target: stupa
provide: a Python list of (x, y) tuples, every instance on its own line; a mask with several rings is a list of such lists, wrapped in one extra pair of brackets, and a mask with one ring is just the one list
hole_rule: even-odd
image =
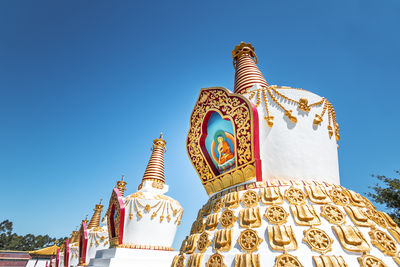
[(179, 202), (164, 194), (168, 191), (168, 185), (165, 184), (164, 165), (164, 154), (166, 151), (166, 143), (161, 133), (160, 137), (154, 140), (151, 149), (152, 153), (141, 182), (137, 191), (125, 197), (126, 182), (121, 180), (113, 191), (110, 200), (107, 212), (107, 219), (110, 248), (108, 249), (97, 250), (95, 258), (90, 260), (89, 266), (137, 266), (156, 267), (169, 266), (177, 252), (171, 248), (177, 228), (182, 218), (183, 210)]
[(255, 267), (264, 266), (287, 267), (313, 266), (320, 267), (369, 266), (395, 266), (400, 263), (398, 256), (398, 243), (400, 239), (400, 230), (396, 224), (386, 213), (378, 211), (368, 200), (359, 194), (340, 185), (338, 159), (339, 128), (333, 105), (325, 98), (303, 89), (269, 85), (258, 68), (255, 50), (251, 44), (241, 43), (232, 51), (235, 80), (233, 92), (221, 87), (205, 88), (201, 90), (190, 118), (190, 126), (187, 138), (187, 153), (209, 197), (208, 201), (199, 211), (190, 233), (182, 243), (179, 255), (175, 256), (171, 267), (197, 266), (218, 267), (228, 266), (243, 267), (248, 266)]

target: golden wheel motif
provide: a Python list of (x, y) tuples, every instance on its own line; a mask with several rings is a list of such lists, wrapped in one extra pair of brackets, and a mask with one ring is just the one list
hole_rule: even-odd
[(234, 216), (234, 212), (231, 210), (225, 210), (221, 215), (220, 219), (220, 223), (222, 227), (227, 228), (228, 228), (232, 227), (237, 219), (238, 218)]
[(296, 256), (294, 256), (286, 253), (281, 255), (276, 258), (276, 262), (274, 266), (275, 267), (303, 267), (303, 266), (299, 261)]
[(273, 206), (268, 207), (264, 215), (270, 223), (275, 224), (281, 224), (286, 223), (288, 215), (289, 215), (284, 209), (283, 207), (275, 205), (271, 205)]
[(375, 230), (370, 231), (369, 234), (371, 239), (371, 243), (379, 249), (386, 255), (391, 256), (395, 256), (397, 251), (397, 247), (395, 242), (389, 235), (384, 232), (383, 231), (374, 229)]
[(238, 242), (242, 250), (247, 252), (250, 253), (255, 251), (258, 250), (258, 247), (262, 240), (258, 235), (256, 231), (249, 229), (247, 229), (242, 232), (241, 233), (238, 239)]
[(222, 208), (224, 205), (223, 199), (219, 198), (215, 200), (213, 204), (213, 211), (215, 212), (219, 212)]
[(185, 259), (185, 256), (184, 255), (180, 255), (178, 259), (175, 266), (178, 267), (185, 267), (185, 261), (184, 263)]
[(382, 214), (377, 211), (373, 209), (367, 209), (366, 208), (365, 213), (369, 219), (370, 218), (373, 221), (380, 226), (384, 228), (388, 228), (387, 227), (386, 221)]
[(212, 255), (211, 255), (209, 259), (206, 264), (206, 267), (226, 267), (225, 263), (224, 265), (224, 260), (222, 255), (217, 253)]
[(345, 206), (350, 204), (350, 200), (348, 196), (341, 190), (337, 188), (334, 189), (330, 191), (330, 196), (334, 203), (338, 205)]
[(357, 258), (360, 264), (360, 267), (386, 267), (386, 265), (379, 259), (371, 255), (362, 255), (364, 256), (360, 257)]
[(333, 224), (340, 225), (344, 223), (345, 221), (346, 215), (337, 207), (333, 205), (326, 205), (321, 207), (321, 216), (322, 216), (329, 222)]
[(197, 242), (197, 247), (200, 252), (203, 253), (211, 243), (211, 242), (208, 237), (209, 235), (208, 233), (204, 232), (199, 236), (199, 238)]
[(305, 202), (307, 195), (300, 189), (293, 187), (291, 187), (285, 191), (285, 197), (289, 202), (290, 204), (294, 204), (296, 205), (305, 203)]
[(243, 205), (243, 206), (248, 207), (252, 207), (257, 206), (259, 201), (259, 197), (258, 197), (257, 193), (251, 190), (247, 190), (243, 195), (241, 200)]
[(304, 232), (304, 236), (303, 240), (310, 246), (311, 250), (313, 250), (321, 253), (322, 255), (328, 252), (333, 248), (331, 248), (333, 241), (324, 231), (317, 228), (312, 227), (305, 231)]

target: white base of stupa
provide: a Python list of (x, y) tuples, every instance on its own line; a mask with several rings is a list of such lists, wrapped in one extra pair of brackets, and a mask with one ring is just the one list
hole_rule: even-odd
[(130, 267), (134, 266), (147, 267), (170, 267), (173, 260), (174, 256), (178, 254), (178, 251), (173, 251), (151, 250), (141, 249), (119, 248), (113, 248), (109, 249), (105, 249), (97, 251), (95, 258), (90, 260), (89, 266), (106, 267), (112, 267), (116, 266), (121, 267)]

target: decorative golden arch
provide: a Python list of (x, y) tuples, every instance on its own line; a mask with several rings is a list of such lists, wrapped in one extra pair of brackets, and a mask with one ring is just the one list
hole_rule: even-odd
[(88, 235), (87, 226), (85, 221), (83, 221), (79, 232), (79, 248), (78, 253), (79, 261), (79, 265), (87, 265), (86, 261), (87, 259), (87, 253), (88, 239)]
[(116, 247), (123, 243), (124, 226), (125, 218), (125, 209), (123, 200), (120, 191), (116, 188), (114, 188), (110, 199), (109, 206), (107, 212), (107, 222), (109, 235), (110, 245), (112, 247)]
[[(256, 178), (261, 182), (261, 167), (259, 145), (258, 113), (256, 108), (248, 99), (241, 95), (232, 93), (223, 87), (203, 88), (199, 96), (190, 118), (190, 126), (187, 138), (187, 150), (189, 157), (201, 180), (208, 194), (215, 193), (225, 188)], [(234, 139), (236, 164), (235, 168), (227, 172), (220, 174), (212, 163), (211, 158), (205, 147), (204, 141), (207, 134), (207, 124), (210, 117), (213, 112), (218, 112), (223, 119), (228, 119), (232, 122), (234, 133)]]

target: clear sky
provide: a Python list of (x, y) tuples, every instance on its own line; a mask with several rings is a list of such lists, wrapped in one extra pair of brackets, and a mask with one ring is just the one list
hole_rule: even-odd
[(188, 232), (199, 208), (207, 201), (207, 196), (186, 154), (185, 143), (191, 112), (201, 88), (215, 86), (233, 88), (232, 48), (241, 41), (251, 42), (255, 46), (260, 68), (269, 83), (304, 88), (327, 98), (334, 105), (341, 131), (339, 158), (342, 185), (364, 194), (374, 182), (371, 173), (391, 175), (400, 167), (399, 115), (400, 39), (400, 4), (399, 0), (275, 1), (109, 1), (93, 0), (45, 1), (1, 0), (0, 5), (0, 218), (13, 220), (16, 233), (48, 234), (57, 237), (69, 235), (102, 197), (107, 204), (114, 185), (122, 173), (126, 174), (128, 193), (136, 191), (149, 158), (152, 141), (162, 130), (167, 141), (166, 180), (170, 187), (169, 195), (181, 202), (185, 210), (182, 222), (176, 237), (175, 249)]

